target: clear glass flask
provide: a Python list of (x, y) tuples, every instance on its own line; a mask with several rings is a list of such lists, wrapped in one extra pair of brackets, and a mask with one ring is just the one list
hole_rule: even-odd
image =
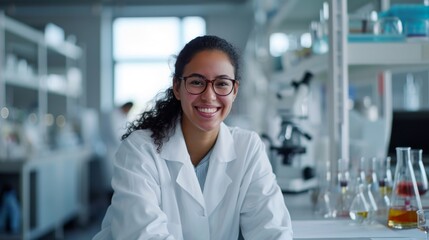
[(380, 162), (379, 175), (378, 173), (379, 179), (378, 177), (379, 183), (379, 191), (386, 195), (390, 196), (392, 190), (393, 184), (393, 176), (391, 170), (391, 157), (387, 156), (388, 157), (382, 158), (381, 157)]
[(337, 187), (335, 206), (333, 216), (337, 218), (342, 218), (349, 217), (349, 211), (351, 202), (353, 197), (350, 193), (349, 187), (349, 174), (348, 161), (345, 159), (339, 159), (338, 161), (338, 165), (337, 182), (339, 189)]
[(422, 159), (422, 150), (420, 149), (411, 149), (411, 159), (413, 164), (413, 168), (414, 168), (417, 185), (420, 196), (423, 196), (428, 190), (428, 181), (427, 176), (424, 165)]
[(313, 211), (315, 215), (321, 216), (325, 218), (331, 218), (335, 216), (333, 216), (334, 210), (334, 200), (332, 196), (331, 190), (332, 186), (330, 166), (330, 162), (326, 160), (325, 165), (321, 166), (321, 170), (319, 174), (319, 181), (320, 183), (318, 188), (314, 192), (314, 207)]
[(391, 200), (388, 216), (388, 227), (399, 229), (412, 228), (417, 228), (417, 216), (416, 212), (418, 209), (422, 209), (422, 206), (411, 158), (411, 148), (407, 147), (396, 148), (397, 158), (396, 168), (394, 178), (394, 183), (392, 191)]
[(382, 223), (385, 224), (387, 221), (390, 204), (391, 195), (393, 184), (393, 176), (391, 170), (391, 159), (388, 155), (387, 157), (380, 158), (380, 162), (378, 174), (379, 187), (379, 191), (377, 197), (377, 204), (378, 208), (377, 215), (377, 220)]
[(367, 190), (364, 184), (362, 182), (358, 187), (358, 191), (351, 203), (350, 209), (349, 212), (350, 218), (354, 221), (361, 224), (362, 223), (367, 219), (370, 211), (370, 206), (364, 194)]

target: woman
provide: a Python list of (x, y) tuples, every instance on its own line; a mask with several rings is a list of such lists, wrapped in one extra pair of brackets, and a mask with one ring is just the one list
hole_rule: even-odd
[(239, 88), (239, 57), (232, 45), (219, 37), (211, 36), (202, 36), (192, 40), (184, 47), (177, 57), (172, 87), (166, 90), (164, 98), (157, 101), (153, 109), (145, 112), (129, 128), (117, 153), (112, 184), (114, 195), (102, 224), (102, 231), (93, 239), (144, 239), (221, 240), (238, 239), (240, 231), (245, 239), (292, 239), (291, 220), (280, 189), (277, 184), (262, 142), (256, 133), (226, 126), (223, 122), (229, 113)]

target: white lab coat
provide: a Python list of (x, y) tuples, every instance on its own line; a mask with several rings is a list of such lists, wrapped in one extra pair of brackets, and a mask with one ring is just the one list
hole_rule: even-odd
[(237, 240), (240, 228), (245, 239), (264, 240), (276, 239), (280, 240), (292, 240), (292, 231), (290, 215), (285, 205), (283, 196), (274, 175), (262, 141), (256, 133), (236, 128), (230, 128), (222, 123), (217, 141), (212, 151), (204, 192), (202, 192), (187, 150), (180, 125), (178, 123), (174, 134), (163, 146), (161, 153), (157, 153), (148, 130), (138, 130), (131, 134), (121, 145), (116, 155), (114, 174), (112, 184), (115, 193), (102, 224), (102, 230), (93, 238), (106, 240), (111, 239), (120, 240), (145, 239), (210, 240)]

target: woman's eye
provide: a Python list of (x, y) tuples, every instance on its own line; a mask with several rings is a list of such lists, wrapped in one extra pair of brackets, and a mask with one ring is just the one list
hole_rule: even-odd
[(202, 86), (204, 85), (204, 81), (200, 79), (193, 79), (195, 80), (191, 80), (190, 83), (191, 85), (196, 86)]
[(221, 87), (225, 87), (230, 85), (231, 84), (229, 80), (218, 79), (216, 82), (216, 86)]

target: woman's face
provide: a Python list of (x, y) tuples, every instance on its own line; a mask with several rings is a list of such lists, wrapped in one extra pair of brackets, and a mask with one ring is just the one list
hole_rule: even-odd
[[(183, 111), (182, 124), (183, 128), (188, 129), (205, 132), (218, 131), (220, 124), (228, 115), (230, 111), (238, 90), (238, 83), (234, 85), (233, 91), (228, 96), (218, 96), (213, 90), (211, 82), (208, 84), (206, 90), (202, 93), (198, 95), (189, 94), (185, 88), (184, 80), (180, 80), (180, 85), (175, 80), (174, 85), (174, 93), (176, 98), (181, 101), (181, 106)], [(235, 79), (234, 68), (226, 54), (218, 50), (205, 50), (196, 54), (188, 64), (184, 68), (183, 76), (189, 76), (193, 74), (201, 75), (208, 79), (212, 80), (219, 76)]]

